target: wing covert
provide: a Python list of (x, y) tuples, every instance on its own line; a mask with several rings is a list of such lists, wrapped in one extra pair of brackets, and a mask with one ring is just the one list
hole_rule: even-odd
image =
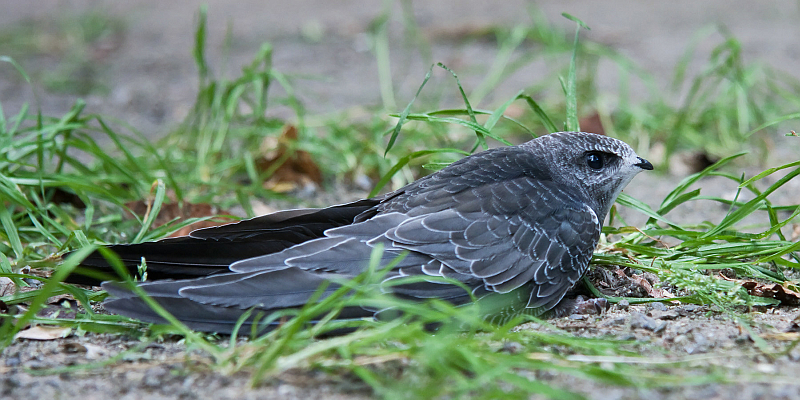
[(515, 179), (487, 184), (454, 193), (446, 190), (435, 190), (425, 196), (435, 204), (444, 203), (443, 196), (448, 198), (451, 208), (439, 209), (435, 206), (427, 210), (424, 204), (419, 205), (410, 217), (384, 235), (398, 247), (428, 255), (442, 264), (441, 268), (421, 268), (415, 273), (442, 276), (448, 269), (459, 275), (481, 280), (486, 290), (502, 293), (508, 293), (530, 282), (532, 286), (528, 308), (553, 307), (585, 271), (600, 234), (600, 222), (592, 209), (573, 192), (559, 188), (551, 181), (520, 177)]

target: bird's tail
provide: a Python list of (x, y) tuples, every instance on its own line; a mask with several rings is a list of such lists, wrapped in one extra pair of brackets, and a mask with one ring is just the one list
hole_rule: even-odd
[[(279, 251), (294, 243), (277, 240), (225, 240), (203, 239), (186, 236), (158, 241), (135, 244), (119, 244), (106, 247), (121, 261), (130, 277), (141, 279), (144, 272), (149, 280), (178, 279), (187, 279), (203, 277), (229, 271), (228, 266), (237, 261)], [(97, 285), (106, 280), (123, 280), (127, 277), (120, 277), (102, 252), (98, 250), (90, 254), (71, 275), (66, 278), (64, 282), (91, 285)]]

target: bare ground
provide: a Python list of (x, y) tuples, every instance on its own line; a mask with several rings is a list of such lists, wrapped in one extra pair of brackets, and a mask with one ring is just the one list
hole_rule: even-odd
[[(180, 342), (169, 340), (144, 346), (137, 340), (118, 335), (88, 334), (84, 336), (45, 341), (19, 340), (4, 351), (0, 368), (0, 398), (24, 399), (39, 398), (68, 399), (144, 398), (163, 399), (186, 399), (215, 397), (219, 399), (292, 398), (360, 399), (372, 397), (368, 387), (349, 376), (331, 376), (321, 372), (289, 370), (255, 387), (251, 387), (247, 374), (228, 375), (210, 372), (207, 366), (211, 361), (198, 350), (189, 350)], [(689, 363), (693, 367), (664, 369), (684, 376), (671, 376), (672, 382), (695, 382), (691, 385), (665, 383), (664, 387), (655, 389), (611, 386), (587, 380), (580, 380), (563, 373), (539, 372), (534, 374), (536, 379), (583, 394), (592, 399), (665, 399), (674, 398), (745, 399), (800, 399), (800, 387), (794, 378), (800, 373), (800, 349), (795, 348), (787, 354), (776, 357), (767, 357), (755, 345), (749, 332), (727, 315), (706, 306), (684, 305), (658, 305), (614, 306), (602, 315), (575, 315), (548, 321), (552, 327), (533, 323), (521, 325), (517, 329), (550, 330), (554, 327), (581, 337), (612, 338), (635, 341), (645, 358), (630, 357), (630, 363), (668, 362)], [(770, 347), (782, 348), (798, 337), (798, 326), (794, 321), (800, 313), (797, 308), (784, 307), (751, 311), (749, 315), (757, 324), (753, 334), (765, 339)], [(123, 358), (105, 367), (42, 375), (38, 371), (106, 360), (137, 347)], [(725, 377), (731, 382), (726, 384), (704, 382), (699, 372)], [(574, 356), (569, 361), (603, 363), (603, 358)], [(514, 351), (515, 343), (508, 343), (505, 350)]]
[[(349, 378), (291, 371), (256, 388), (249, 388), (246, 376), (211, 374), (202, 366), (209, 360), (179, 343), (168, 342), (147, 346), (126, 360), (87, 372), (37, 376), (37, 370), (107, 359), (139, 344), (136, 340), (118, 336), (91, 334), (50, 341), (18, 340), (0, 356), (0, 398), (23, 399), (46, 398), (239, 398), (370, 398), (370, 390)], [(0, 6), (0, 27), (13, 30), (26, 23), (43, 30), (70, 15), (78, 15), (99, 6), (126, 26), (92, 53), (100, 68), (88, 72), (99, 89), (84, 94), (90, 112), (113, 115), (151, 136), (159, 136), (184, 118), (194, 101), (197, 79), (191, 52), (198, 3), (186, 0), (165, 2), (151, 0), (116, 3), (44, 0), (36, 2), (4, 2)], [(312, 112), (329, 112), (380, 103), (376, 63), (366, 48), (364, 32), (382, 9), (379, 1), (345, 1), (332, 8), (326, 1), (283, 2), (250, 0), (233, 3), (209, 0), (209, 61), (221, 71), (222, 43), (229, 21), (234, 42), (227, 60), (232, 72), (249, 60), (263, 41), (274, 43), (274, 64), (278, 70), (325, 79), (302, 80), (297, 83), (297, 92)], [(536, 377), (600, 399), (726, 398), (800, 398), (800, 384), (790, 377), (800, 376), (799, 350), (771, 359), (759, 352), (748, 331), (718, 310), (686, 305), (652, 306), (614, 307), (602, 316), (575, 316), (552, 320), (555, 326), (581, 336), (637, 339), (647, 344), (641, 347), (651, 358), (678, 360), (706, 353), (704, 368), (711, 373), (753, 377), (739, 382), (656, 389), (608, 387), (559, 375), (542, 374)], [(693, 35), (707, 24), (723, 23), (742, 44), (744, 53), (749, 60), (762, 60), (777, 67), (796, 65), (800, 57), (795, 38), (800, 37), (797, 2), (779, 0), (757, 8), (750, 1), (607, 2), (547, 1), (536, 4), (551, 21), (559, 21), (562, 10), (577, 16), (593, 27), (588, 38), (614, 46), (653, 74), (664, 86)], [(433, 61), (441, 61), (457, 70), (466, 87), (477, 85), (497, 51), (490, 42), (478, 40), (460, 41), (458, 36), (491, 26), (529, 23), (525, 2), (434, 1), (415, 4), (414, 12), (424, 34), (431, 40)], [(9, 66), (0, 67), (0, 99), (7, 115), (13, 115), (25, 101), (40, 106), (45, 115), (59, 115), (68, 110), (77, 96), (21, 82)], [(798, 308), (753, 309), (747, 314), (759, 323), (755, 333), (777, 349), (796, 339)], [(398, 102), (404, 104), (417, 88), (428, 66), (396, 44), (391, 55)], [(535, 65), (512, 74), (485, 102), (506, 98), (547, 72), (547, 65)], [(631, 184), (629, 194), (654, 204), (680, 177), (666, 176), (658, 180), (640, 178)], [(683, 221), (715, 220), (727, 210), (702, 204), (670, 217)], [(33, 76), (58, 68), (64, 57), (37, 55), (25, 67)], [(599, 90), (614, 90), (618, 78), (609, 66), (599, 65)], [(721, 39), (717, 36), (701, 41), (690, 68), (698, 69), (709, 49)], [(735, 188), (713, 179), (702, 184), (706, 194), (729, 195)], [(785, 67), (788, 72), (800, 77), (800, 69)], [(530, 324), (518, 329), (550, 329)], [(795, 181), (789, 193), (800, 191)], [(792, 149), (777, 142), (775, 148)], [(566, 20), (561, 26), (572, 29)]]

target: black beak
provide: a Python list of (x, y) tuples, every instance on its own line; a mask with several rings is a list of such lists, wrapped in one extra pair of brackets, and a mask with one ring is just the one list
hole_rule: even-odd
[(653, 170), (654, 168), (652, 164), (648, 161), (640, 157), (638, 158), (639, 161), (640, 162), (634, 165), (644, 170)]

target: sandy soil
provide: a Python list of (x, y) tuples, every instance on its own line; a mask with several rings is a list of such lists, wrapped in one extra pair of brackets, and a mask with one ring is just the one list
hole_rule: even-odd
[[(217, 75), (238, 70), (266, 40), (274, 45), (274, 66), (281, 71), (316, 78), (297, 81), (296, 90), (311, 112), (333, 112), (381, 102), (376, 61), (367, 48), (365, 30), (382, 9), (381, 1), (341, 1), (334, 7), (322, 0), (292, 2), (247, 0), (233, 3), (207, 0), (209, 28), (208, 58)], [(154, 138), (166, 132), (186, 116), (195, 98), (197, 76), (191, 53), (198, 2), (144, 0), (133, 2), (41, 0), (34, 2), (0, 1), (0, 30), (18, 30), (21, 23), (40, 28), (56, 25), (67, 16), (101, 8), (124, 24), (121, 35), (110, 38), (96, 50), (98, 89), (85, 94), (89, 112), (113, 115)], [(40, 376), (23, 371), (85, 362), (89, 359), (105, 359), (138, 344), (126, 338), (101, 335), (90, 335), (45, 342), (17, 341), (0, 356), (0, 398), (186, 398), (277, 398), (359, 398), (371, 396), (365, 387), (316, 375), (287, 375), (256, 389), (247, 389), (245, 376), (214, 376), (193, 367), (203, 357), (186, 353), (181, 344), (167, 343), (142, 349), (140, 357), (85, 375), (67, 374)], [(535, 3), (548, 19), (572, 31), (573, 25), (559, 16), (563, 10), (581, 18), (593, 29), (586, 34), (590, 39), (613, 46), (655, 76), (659, 84), (666, 86), (675, 65), (698, 30), (714, 24), (724, 25), (742, 44), (746, 59), (762, 60), (800, 78), (798, 39), (798, 3), (790, 0), (776, 1), (757, 7), (747, 1), (615, 2), (546, 1)], [(685, 306), (632, 306), (628, 308), (615, 307), (603, 316), (561, 318), (555, 324), (578, 335), (641, 339), (666, 352), (658, 356), (679, 358), (691, 354), (709, 354), (709, 369), (717, 366), (785, 377), (800, 375), (797, 350), (776, 360), (759, 355), (750, 339), (735, 322), (714, 310)], [(456, 69), (466, 87), (477, 86), (497, 51), (490, 40), (456, 40), (462, 35), (495, 25), (530, 24), (526, 1), (485, 2), (471, 0), (415, 2), (414, 14), (431, 45), (432, 58)], [(644, 390), (582, 384), (573, 388), (597, 399), (655, 398), (800, 398), (800, 385), (778, 378), (774, 382), (701, 385), (682, 389)], [(68, 110), (78, 96), (23, 83), (8, 64), (0, 62), (0, 101), (7, 116), (16, 113), (25, 101), (40, 107), (45, 115), (59, 115)], [(429, 64), (402, 46), (398, 26), (392, 26), (392, 74), (399, 105), (411, 99)], [(782, 347), (781, 334), (791, 330), (798, 309), (756, 310), (753, 316), (760, 324), (760, 333), (774, 334), (771, 344)], [(514, 73), (483, 101), (487, 106), (529, 85), (549, 70), (538, 63)], [(627, 192), (650, 203), (661, 198), (679, 177), (666, 177), (660, 181), (638, 178)], [(672, 217), (683, 222), (712, 219), (727, 210), (699, 205)], [(33, 75), (56, 69), (65, 60), (58, 56), (36, 56), (23, 66)], [(698, 70), (710, 49), (722, 39), (717, 33), (701, 41), (689, 69)], [(600, 90), (615, 91), (618, 77), (612, 66), (600, 64), (598, 73)], [(707, 181), (702, 184), (713, 194), (729, 194), (734, 188), (721, 182)], [(226, 68), (222, 66), (224, 33), (230, 28), (232, 40)], [(545, 376), (538, 378), (572, 386), (563, 376)], [(800, 184), (794, 182), (793, 193), (800, 192)], [(540, 329), (531, 325), (519, 329)]]

